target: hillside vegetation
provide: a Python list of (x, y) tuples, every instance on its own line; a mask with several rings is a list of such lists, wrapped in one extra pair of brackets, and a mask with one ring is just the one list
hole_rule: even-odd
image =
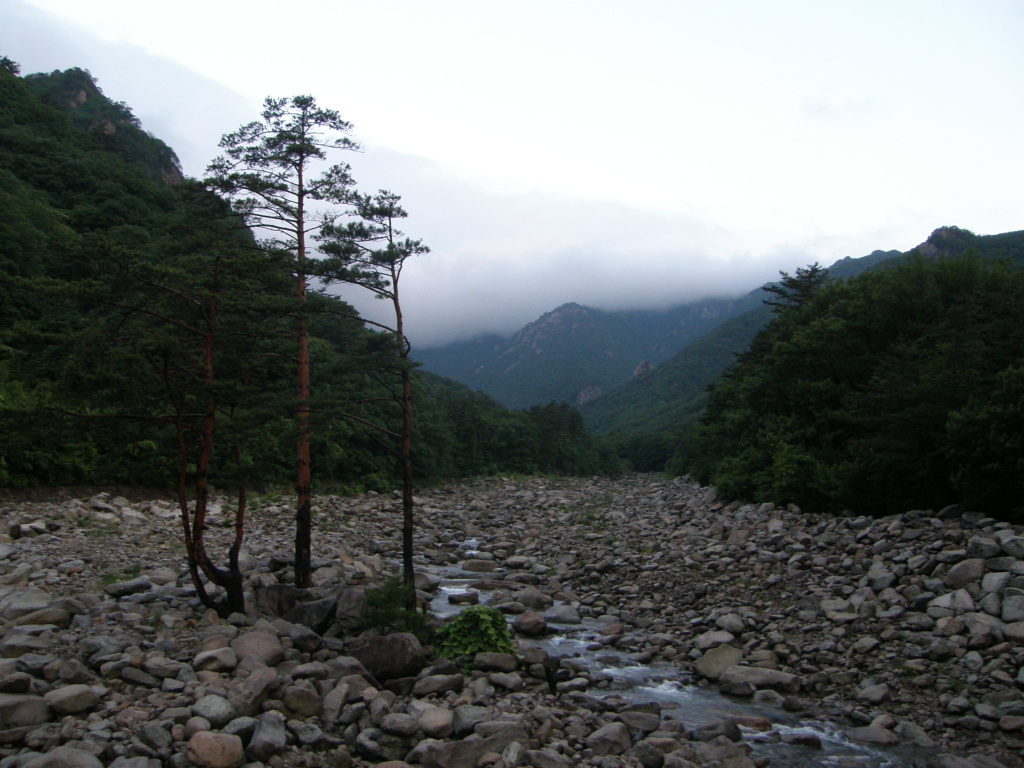
[[(732, 364), (758, 331), (770, 321), (771, 313), (763, 303), (769, 295), (761, 286), (736, 303), (745, 311), (717, 325), (704, 335), (681, 349), (647, 376), (632, 380), (581, 408), (588, 427), (600, 434), (618, 434), (620, 441), (658, 443), (659, 438), (688, 425), (702, 412), (707, 402), (707, 389)], [(827, 268), (831, 280), (851, 277), (901, 254), (897, 251), (876, 251), (869, 255), (858, 259), (848, 257)], [(662, 462), (666, 456), (663, 451), (656, 453)]]
[(940, 230), (917, 254), (893, 266), (823, 286), (807, 302), (782, 309), (711, 391), (707, 412), (696, 426), (686, 432), (671, 468), (717, 484), (726, 495), (801, 504), (838, 512), (846, 508), (875, 514), (961, 502), (991, 513), (1021, 519), (1024, 489), (1024, 273), (1011, 259), (1020, 257), (1024, 232), (997, 240), (1007, 259), (984, 258), (977, 250), (949, 257), (944, 252), (979, 240), (963, 230)]
[[(224, 486), (289, 484), (294, 472), (296, 394), (291, 369), (294, 358), (294, 276), (288, 263), (253, 237), (223, 201), (196, 181), (184, 179), (171, 148), (145, 131), (126, 105), (108, 100), (89, 73), (79, 69), (20, 77), (17, 65), (4, 57), (0, 69), (0, 338), (0, 486), (128, 484), (172, 485), (181, 470)], [(396, 486), (394, 435), (401, 418), (394, 399), (399, 369), (390, 335), (368, 331), (352, 307), (322, 292), (312, 292), (304, 312), (310, 325), (312, 458), (316, 482), (321, 487), (388, 490)], [(413, 380), (415, 470), (418, 483), (490, 472), (599, 472), (604, 464), (579, 415), (555, 405), (511, 413), (486, 396), (432, 376), (415, 375)], [(205, 427), (217, 418), (209, 468), (195, 466)]]

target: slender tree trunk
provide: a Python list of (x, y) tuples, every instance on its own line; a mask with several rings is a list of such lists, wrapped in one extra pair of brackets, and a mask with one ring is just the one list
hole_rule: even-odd
[[(298, 275), (297, 290), (299, 307), (298, 320), (298, 353), (297, 472), (296, 493), (297, 497), (294, 564), (296, 587), (307, 588), (311, 585), (311, 484), (309, 406), (310, 386), (310, 367), (308, 333), (308, 320), (305, 313), (307, 282), (305, 270), (305, 232), (303, 200), (301, 192), (297, 204), (297, 268)], [(300, 167), (298, 184), (301, 191), (303, 181)]]
[[(209, 494), (208, 476), (214, 438), (216, 410), (211, 392), (207, 392), (202, 425), (200, 449), (196, 459), (195, 505), (189, 528), (189, 515), (186, 491), (187, 466), (182, 409), (178, 408), (177, 426), (180, 455), (178, 494), (185, 534), (187, 559), (191, 576), (201, 601), (205, 606), (214, 608), (222, 618), (233, 612), (244, 612), (244, 595), (241, 574), (238, 568), (237, 550), (240, 546), (244, 519), (244, 494), (240, 500), (239, 513), (236, 513), (236, 536), (228, 572), (214, 565), (205, 548), (205, 533)], [(203, 340), (205, 383), (211, 387), (214, 381), (213, 353), (216, 309), (212, 302), (207, 307), (207, 331)], [(199, 570), (213, 583), (225, 589), (226, 599), (219, 604), (210, 597), (199, 576)]]
[(413, 483), (411, 453), (411, 377), (409, 367), (409, 346), (404, 334), (403, 318), (399, 300), (397, 275), (392, 269), (392, 297), (396, 320), (395, 332), (401, 366), (402, 388), (401, 402), (402, 416), (402, 425), (400, 447), (400, 456), (403, 484), (402, 494), (403, 504), (402, 552), (403, 562), (403, 580), (407, 587), (406, 608), (414, 610), (416, 605), (415, 582), (415, 573), (413, 560), (414, 542), (414, 524)]
[(187, 451), (184, 435), (183, 413), (181, 406), (177, 404), (175, 425), (179, 451), (179, 467), (177, 487), (177, 494), (186, 550), (186, 559), (192, 581), (202, 604), (208, 607), (214, 607), (214, 602), (209, 596), (200, 575), (198, 555), (196, 546), (192, 534), (191, 516), (189, 508), (187, 492)]
[(411, 459), (411, 391), (409, 371), (403, 368), (403, 418), (401, 448), (401, 454), (403, 485), (403, 578), (409, 589), (408, 596), (409, 609), (415, 609), (415, 600), (413, 551), (414, 517), (412, 464)]
[[(244, 537), (244, 528), (247, 504), (247, 487), (239, 484), (237, 505), (235, 515), (235, 524), (234, 539), (229, 550), (229, 570), (228, 577), (232, 582), (232, 586), (227, 588), (229, 612), (245, 613), (244, 595), (241, 570), (239, 564), (239, 557)], [(233, 452), (237, 469), (242, 470), (242, 456), (240, 443), (236, 433), (233, 443)], [(234, 406), (231, 412), (234, 417)]]

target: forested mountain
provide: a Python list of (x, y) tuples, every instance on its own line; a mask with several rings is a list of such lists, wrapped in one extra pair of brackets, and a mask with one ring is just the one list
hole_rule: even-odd
[[(590, 429), (602, 434), (623, 433), (635, 435), (661, 435), (676, 432), (695, 418), (706, 407), (707, 389), (735, 360), (759, 330), (770, 320), (772, 313), (763, 303), (769, 296), (763, 285), (735, 303), (746, 310), (716, 326), (700, 338), (683, 347), (671, 358), (644, 377), (633, 380), (580, 408)], [(902, 254), (897, 251), (876, 251), (862, 258), (845, 257), (828, 268), (829, 277), (833, 279), (849, 278)]]
[[(294, 265), (279, 250), (257, 241), (224, 200), (196, 181), (182, 178), (173, 150), (144, 130), (127, 105), (108, 100), (89, 73), (79, 69), (21, 77), (16, 63), (0, 59), (0, 486), (128, 483), (168, 486), (183, 477), (224, 486), (288, 484), (294, 480), (297, 405), (293, 373), (297, 316), (308, 325), (312, 373), (310, 410), (313, 476), (320, 487), (392, 489), (397, 483), (395, 438), (402, 420), (395, 403), (402, 364), (391, 335), (367, 330), (351, 306), (323, 293), (310, 291), (307, 303), (296, 305)], [(494, 471), (594, 473), (608, 457), (586, 433), (578, 414), (556, 406), (511, 413), (487, 397), (432, 376), (414, 376), (413, 464), (419, 482)]]
[(681, 434), (672, 467), (717, 484), (726, 495), (776, 502), (791, 501), (831, 512), (851, 508), (860, 513), (885, 514), (913, 508), (939, 508), (954, 502), (1017, 522), (1024, 519), (1024, 237), (1024, 231), (986, 238), (953, 228), (943, 228), (914, 253), (850, 280), (823, 285), (804, 301), (781, 309), (712, 390), (707, 411), (698, 424)]
[(580, 406), (634, 378), (642, 377), (650, 368), (670, 358), (677, 350), (705, 334), (724, 321), (757, 305), (756, 299), (744, 296), (739, 299), (711, 298), (663, 310), (603, 311), (573, 303), (562, 305), (519, 330), (509, 339), (491, 335), (432, 349), (417, 350), (416, 356), (427, 370), (449, 377), (492, 396), (509, 407), (522, 408), (558, 400)]

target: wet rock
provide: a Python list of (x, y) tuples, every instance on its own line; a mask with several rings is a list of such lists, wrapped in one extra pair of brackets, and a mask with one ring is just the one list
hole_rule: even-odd
[(899, 738), (891, 731), (885, 728), (874, 725), (869, 725), (864, 727), (848, 729), (845, 733), (850, 740), (860, 743), (883, 746), (891, 746), (899, 743)]
[(801, 686), (801, 679), (796, 675), (782, 671), (754, 667), (734, 666), (725, 670), (719, 677), (720, 686), (725, 690), (731, 688), (738, 690), (744, 686), (749, 685), (756, 689), (767, 688), (785, 693), (794, 693), (799, 691)]
[(552, 597), (531, 586), (527, 586), (513, 595), (513, 600), (534, 611), (541, 611), (545, 610), (553, 605), (554, 601)]
[(547, 622), (538, 614), (532, 611), (527, 611), (517, 616), (512, 625), (513, 629), (517, 632), (529, 636), (538, 636), (547, 633)]
[(495, 571), (498, 565), (494, 561), (479, 559), (468, 559), (462, 563), (462, 569), (469, 572), (488, 573)]
[(718, 680), (724, 671), (738, 664), (742, 657), (742, 651), (730, 645), (720, 645), (706, 651), (695, 663), (696, 670), (703, 676), (709, 679)]
[(749, 747), (735, 743), (724, 736), (716, 736), (715, 738), (697, 745), (695, 750), (697, 754), (698, 762), (704, 764), (717, 761), (732, 768), (754, 768), (754, 764), (748, 756)]
[(559, 604), (541, 614), (544, 621), (551, 624), (574, 625), (582, 623), (578, 610), (570, 604)]
[(476, 669), (487, 672), (512, 672), (517, 669), (518, 663), (515, 657), (511, 654), (490, 652), (482, 652), (476, 654), (473, 661), (473, 665)]
[(640, 732), (646, 735), (657, 731), (661, 723), (661, 718), (659, 713), (634, 710), (632, 711), (628, 710), (615, 714), (616, 719), (626, 725), (631, 731)]

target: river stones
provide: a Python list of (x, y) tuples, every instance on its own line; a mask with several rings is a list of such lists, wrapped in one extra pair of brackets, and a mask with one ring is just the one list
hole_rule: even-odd
[[(760, 504), (728, 503), (689, 481), (630, 476), (619, 481), (510, 479), (459, 489), (432, 489), (417, 507), (417, 579), (427, 587), (471, 558), (494, 568), (470, 587), (514, 617), (532, 612), (542, 637), (576, 628), (543, 613), (556, 606), (570, 606), (589, 629), (583, 656), (556, 660), (521, 638), (516, 656), (478, 656), (465, 671), (446, 664), (383, 680), (350, 656), (359, 609), (340, 609), (345, 595), (364, 595), (401, 550), (394, 522), (400, 500), (384, 496), (318, 498), (314, 588), (296, 591), (290, 584), (288, 500), (253, 505), (245, 544), (246, 612), (222, 618), (201, 607), (165, 525), (174, 505), (133, 504), (142, 514), (128, 526), (122, 506), (100, 511), (121, 521), (103, 544), (60, 525), (60, 520), (84, 520), (72, 504), (52, 520), (38, 509), (21, 516), (24, 524), (43, 521), (0, 556), (0, 595), (28, 586), (48, 595), (0, 638), (14, 656), (0, 660), (0, 695), (28, 697), (41, 723), (4, 730), (16, 750), (48, 733), (47, 746), (86, 744), (119, 768), (152, 768), (152, 761), (180, 759), (203, 732), (240, 739), (244, 762), (376, 764), (385, 758), (429, 766), (492, 764), (583, 765), (615, 761), (673, 767), (713, 760), (739, 766), (751, 763), (737, 735), (666, 719), (655, 709), (633, 710), (617, 693), (618, 682), (600, 666), (673, 665), (682, 681), (719, 678), (719, 690), (789, 709), (824, 705), (837, 722), (870, 729), (868, 737), (922, 746), (939, 757), (950, 749), (1001, 755), (1024, 731), (1024, 621), (1018, 599), (1024, 594), (1024, 530), (959, 510), (836, 517)], [(96, 572), (100, 557), (122, 545), (119, 536), (130, 536), (152, 587), (116, 596), (105, 592)], [(62, 714), (43, 699), (75, 684), (106, 693), (92, 709)], [(626, 728), (632, 743), (620, 754), (593, 754), (587, 740), (613, 721)], [(207, 696), (221, 697), (235, 712), (231, 715), (191, 709)], [(210, 552), (224, 552), (232, 530), (213, 525), (208, 532)], [(766, 744), (785, 740), (762, 721), (756, 727)], [(304, 624), (292, 609), (314, 606)], [(480, 499), (485, 515), (467, 509), (471, 499)], [(814, 750), (809, 740), (786, 749)]]
[(518, 633), (534, 637), (545, 634), (548, 630), (546, 621), (542, 616), (532, 611), (527, 611), (518, 615), (512, 624), (512, 628)]
[(742, 651), (730, 645), (720, 645), (706, 651), (695, 663), (695, 667), (700, 674), (709, 679), (718, 680), (724, 671), (738, 664), (742, 657)]
[(779, 670), (742, 666), (732, 666), (722, 672), (719, 678), (720, 687), (726, 692), (737, 691), (736, 695), (752, 695), (753, 690), (748, 694), (742, 693), (750, 687), (754, 689), (767, 688), (786, 693), (794, 693), (799, 691), (801, 686), (801, 680), (799, 676)]
[(621, 755), (628, 751), (632, 744), (627, 726), (621, 722), (614, 722), (604, 725), (586, 737), (586, 744), (595, 756), (611, 755)]

